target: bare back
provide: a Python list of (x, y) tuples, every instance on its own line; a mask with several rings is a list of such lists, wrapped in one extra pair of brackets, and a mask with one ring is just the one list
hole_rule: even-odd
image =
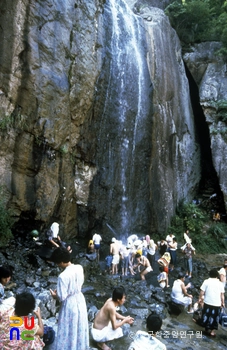
[(95, 318), (93, 326), (96, 329), (102, 329), (108, 325), (112, 318), (113, 317), (117, 318), (116, 317), (116, 308), (114, 303), (112, 300), (112, 298), (111, 298), (107, 300), (101, 309), (100, 309)]
[(150, 267), (151, 266), (149, 260), (144, 256), (141, 257), (142, 261), (141, 261), (144, 267)]
[(111, 243), (110, 248), (110, 252), (112, 255), (116, 255), (120, 253), (119, 252), (120, 248), (118, 243), (116, 241), (115, 243)]

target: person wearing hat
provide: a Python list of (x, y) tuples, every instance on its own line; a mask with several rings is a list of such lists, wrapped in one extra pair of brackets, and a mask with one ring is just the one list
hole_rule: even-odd
[(50, 246), (55, 248), (62, 247), (67, 248), (67, 250), (71, 253), (72, 251), (71, 246), (67, 244), (68, 243), (62, 241), (60, 236), (59, 235), (59, 225), (57, 222), (53, 222), (49, 230), (48, 231), (48, 239)]
[(118, 241), (114, 238), (112, 238), (112, 243), (110, 245), (110, 253), (113, 257), (112, 264), (112, 274), (117, 274), (118, 272), (118, 266), (120, 259), (120, 254), (119, 256), (120, 251), (120, 247)]

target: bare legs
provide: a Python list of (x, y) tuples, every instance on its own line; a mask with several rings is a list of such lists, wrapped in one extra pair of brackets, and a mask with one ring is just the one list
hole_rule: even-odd
[(111, 350), (111, 348), (110, 348), (104, 343), (97, 343), (98, 348), (102, 350)]

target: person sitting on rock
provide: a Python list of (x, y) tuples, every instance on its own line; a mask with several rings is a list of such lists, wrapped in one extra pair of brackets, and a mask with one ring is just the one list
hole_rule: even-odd
[(92, 337), (97, 343), (98, 348), (104, 350), (112, 350), (105, 343), (110, 340), (117, 339), (123, 336), (123, 332), (121, 326), (126, 323), (131, 325), (134, 321), (133, 317), (127, 316), (122, 316), (121, 314), (117, 313), (116, 308), (122, 306), (126, 299), (125, 291), (123, 287), (118, 287), (113, 290), (112, 297), (107, 300), (103, 306), (98, 312), (95, 317), (91, 331)]
[(67, 248), (67, 249), (71, 254), (72, 250), (71, 247), (67, 243), (62, 241), (60, 236), (59, 235), (59, 224), (56, 222), (54, 222), (51, 226), (47, 233), (48, 240), (52, 247), (56, 248), (60, 247)]
[(158, 282), (160, 287), (162, 288), (169, 287), (168, 282), (168, 274), (164, 271), (164, 267), (162, 266), (160, 266), (159, 269), (160, 273), (157, 277)]
[(129, 350), (151, 350), (155, 349), (162, 350), (166, 350), (166, 346), (160, 341), (156, 338), (156, 334), (161, 330), (162, 325), (162, 321), (161, 317), (157, 314), (156, 313), (152, 313), (147, 317), (146, 322), (147, 332), (141, 331), (137, 331), (133, 340), (128, 349)]
[(148, 259), (144, 256), (140, 256), (142, 255), (138, 253), (136, 253), (135, 258), (137, 262), (137, 264), (132, 268), (138, 268), (140, 275), (141, 279), (144, 280), (145, 280), (145, 275), (153, 270)]
[(187, 289), (191, 286), (190, 282), (186, 287), (184, 283), (185, 278), (185, 274), (181, 272), (178, 275), (178, 276), (177, 280), (175, 280), (172, 288), (171, 297), (172, 301), (176, 304), (177, 304), (189, 307), (187, 313), (193, 313), (192, 303), (192, 299), (194, 297), (190, 294), (188, 294)]

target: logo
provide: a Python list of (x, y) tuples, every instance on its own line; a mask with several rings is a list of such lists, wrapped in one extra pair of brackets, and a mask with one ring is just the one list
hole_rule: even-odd
[[(13, 321), (17, 321), (18, 322), (14, 323), (10, 323), (10, 327), (12, 327), (10, 330), (10, 340), (13, 340), (13, 336), (15, 333), (16, 331), (16, 340), (19, 340), (20, 338), (23, 340), (34, 340), (34, 331), (33, 329), (35, 324), (34, 320), (34, 316), (30, 317), (26, 316), (24, 318), (24, 322), (23, 319), (21, 317), (11, 316), (10, 319), (11, 322)], [(25, 331), (24, 329), (21, 333), (20, 330), (18, 327), (21, 327), (24, 323)]]

